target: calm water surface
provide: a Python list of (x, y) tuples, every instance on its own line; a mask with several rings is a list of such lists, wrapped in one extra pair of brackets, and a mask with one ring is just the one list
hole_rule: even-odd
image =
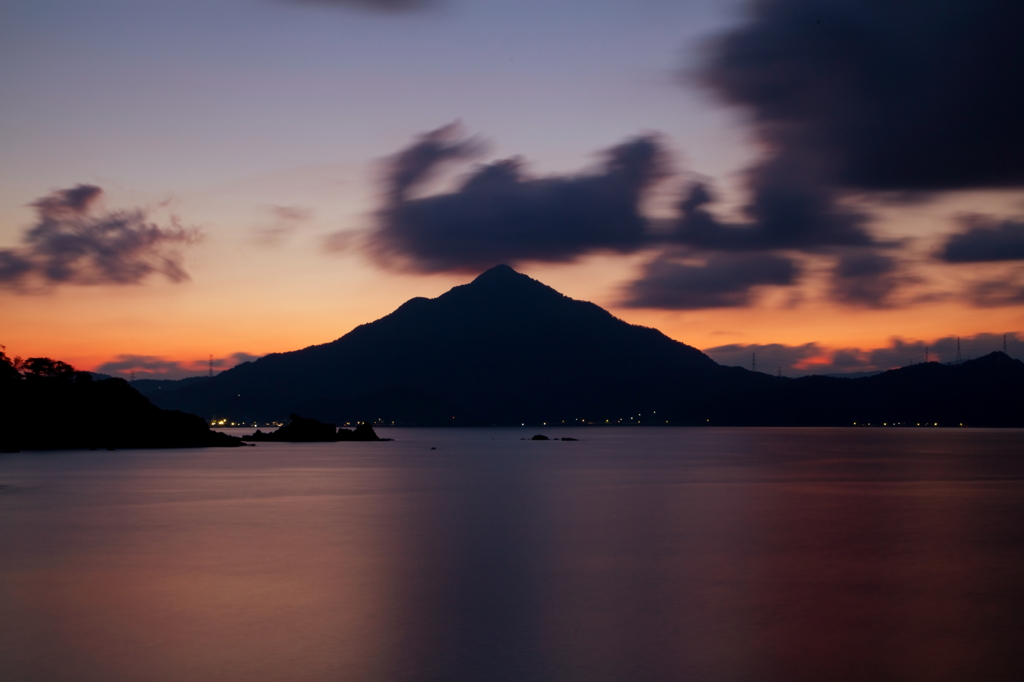
[(537, 429), (381, 430), (391, 443), (267, 444), (241, 449), (26, 453), (0, 456), (0, 676), (5, 680), (99, 682), (528, 681), (532, 682), (1002, 680), (1024, 680), (1024, 433), (1017, 431), (894, 429), (543, 429), (550, 436), (575, 436), (579, 442), (518, 440)]

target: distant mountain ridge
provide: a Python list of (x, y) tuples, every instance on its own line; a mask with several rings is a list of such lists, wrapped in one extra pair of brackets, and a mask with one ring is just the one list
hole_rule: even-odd
[[(846, 424), (873, 420), (876, 413), (897, 422), (914, 405), (927, 406), (928, 420), (960, 423), (955, 409), (1003, 414), (1000, 407), (987, 403), (998, 394), (1005, 404), (1020, 405), (1020, 387), (1024, 385), (1024, 364), (1004, 356), (996, 360), (981, 359), (952, 368), (932, 363), (860, 379), (813, 377), (789, 379), (719, 365), (704, 354), (653, 329), (626, 323), (594, 304), (570, 298), (502, 264), (434, 299), (413, 298), (382, 319), (360, 326), (335, 341), (286, 353), (272, 354), (183, 387), (146, 393), (161, 407), (242, 421), (281, 421), (289, 412), (337, 423), (364, 421), (416, 425), (591, 423), (754, 424)], [(978, 391), (974, 376), (992, 391), (957, 409), (956, 391)], [(1020, 417), (998, 416), (998, 425), (1024, 425)], [(895, 404), (890, 397), (899, 395), (910, 405)]]
[(202, 375), (200, 376), (194, 376), (177, 379), (159, 379), (141, 378), (130, 381), (130, 385), (142, 394), (148, 397), (157, 392), (168, 390), (176, 390), (183, 387), (208, 380), (210, 376)]

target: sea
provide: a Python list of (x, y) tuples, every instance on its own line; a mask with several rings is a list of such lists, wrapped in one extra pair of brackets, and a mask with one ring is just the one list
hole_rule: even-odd
[(284, 444), (228, 449), (24, 452), (0, 455), (0, 678), (8, 682), (355, 682), (976, 681), (1024, 679), (1024, 431), (926, 428), (543, 428), (377, 429), (391, 442)]

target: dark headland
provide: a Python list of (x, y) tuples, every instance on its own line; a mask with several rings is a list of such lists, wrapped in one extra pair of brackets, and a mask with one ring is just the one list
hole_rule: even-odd
[(382, 319), (360, 326), (335, 341), (245, 363), (212, 378), (178, 386), (164, 384), (148, 394), (157, 405), (203, 416), (249, 422), (283, 421), (290, 412), (327, 422), (411, 425), (630, 424), (836, 426), (898, 424), (915, 425), (1024, 427), (1024, 364), (999, 352), (954, 366), (928, 362), (858, 379), (823, 377), (786, 378), (719, 365), (698, 350), (670, 338), (654, 329), (628, 324), (592, 303), (574, 300), (502, 264), (483, 273), (469, 284), (458, 286), (435, 299), (413, 298)]
[(23, 450), (79, 449), (233, 447), (244, 445), (240, 439), (211, 430), (205, 420), (198, 416), (177, 411), (159, 409), (122, 379), (94, 380), (89, 373), (76, 371), (66, 363), (46, 358), (30, 358), (24, 362), (13, 360), (0, 351), (0, 450), (7, 452)]

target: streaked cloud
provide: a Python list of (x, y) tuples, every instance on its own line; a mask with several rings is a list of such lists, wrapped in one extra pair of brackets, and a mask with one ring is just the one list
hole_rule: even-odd
[(885, 308), (893, 304), (892, 297), (901, 284), (908, 280), (907, 276), (901, 273), (899, 262), (893, 257), (870, 251), (847, 253), (840, 257), (832, 273), (831, 294), (834, 300), (851, 305), (878, 308)]
[[(892, 338), (887, 346), (878, 348), (830, 348), (815, 342), (798, 345), (772, 344), (729, 344), (702, 349), (705, 353), (720, 364), (750, 368), (756, 357), (757, 371), (793, 377), (814, 374), (838, 374), (882, 371), (925, 362), (926, 355), (930, 361), (948, 363), (955, 362), (958, 339), (954, 336), (946, 336), (932, 341)], [(998, 333), (982, 333), (960, 338), (961, 359), (965, 360), (982, 356), (1003, 349), (1004, 334)], [(1005, 337), (1009, 356), (1024, 359), (1024, 333), (1010, 331)]]
[(481, 153), (480, 142), (464, 136), (458, 127), (448, 126), (422, 135), (416, 142), (391, 158), (385, 182), (384, 202), (367, 242), (372, 253), (384, 264), (420, 272), (479, 270), (501, 263), (542, 262), (569, 262), (583, 254), (598, 251), (630, 253), (646, 244), (648, 221), (640, 212), (640, 203), (648, 189), (664, 175), (664, 152), (656, 135), (635, 137), (602, 152), (598, 169), (571, 175), (530, 176), (521, 158), (504, 159), (475, 167), (454, 191), (417, 197), (413, 194), (442, 164), (466, 160)]
[(960, 219), (964, 232), (952, 235), (945, 244), (939, 256), (943, 260), (950, 263), (987, 262), (998, 261), (1024, 260), (1024, 220), (999, 220), (988, 216), (972, 215)]
[(1000, 278), (992, 278), (974, 281), (967, 286), (966, 294), (969, 301), (978, 307), (993, 307), (1012, 306), (1024, 304), (1024, 270), (1019, 269), (1009, 272)]
[[(131, 378), (133, 371), (135, 379), (178, 379), (206, 375), (211, 367), (209, 358), (186, 361), (172, 360), (159, 356), (128, 354), (121, 354), (97, 367), (96, 372), (124, 378)], [(213, 359), (212, 364), (215, 372), (226, 370), (244, 362), (254, 361), (262, 356), (241, 352), (237, 352), (226, 357)]]
[(148, 221), (147, 213), (141, 209), (123, 210), (97, 214), (94, 210), (102, 194), (101, 188), (91, 185), (79, 185), (69, 189), (56, 191), (32, 204), (37, 214), (37, 222), (23, 233), (20, 246), (0, 250), (0, 285), (23, 291), (60, 285), (139, 284), (152, 274), (161, 274), (172, 282), (185, 282), (190, 278), (181, 263), (181, 254), (175, 247), (191, 245), (200, 238), (199, 230), (184, 228), (172, 219), (170, 226), (164, 227)]
[(1024, 71), (1024, 41), (1020, 41), (1024, 4), (1005, 0), (904, 0), (896, 3), (873, 0), (768, 0), (751, 3), (744, 23), (716, 39), (698, 77), (727, 103), (743, 108), (750, 115), (755, 132), (773, 159), (809, 170), (816, 169), (838, 187), (872, 190), (917, 191), (1024, 186), (1024, 101), (1016, 75)]
[(800, 273), (797, 266), (790, 258), (768, 254), (713, 254), (703, 264), (697, 265), (674, 261), (670, 257), (660, 256), (646, 265), (641, 277), (626, 286), (622, 306), (638, 308), (683, 309), (738, 307), (751, 305), (756, 287), (768, 285), (783, 286), (792, 284)]
[(818, 174), (776, 157), (745, 171), (744, 181), (751, 200), (743, 209), (745, 221), (722, 221), (710, 209), (715, 199), (711, 190), (705, 183), (696, 183), (689, 187), (679, 205), (680, 216), (671, 236), (673, 241), (699, 249), (734, 251), (785, 249), (819, 250), (823, 247), (844, 246), (867, 246), (875, 244), (867, 229), (869, 215), (840, 205), (838, 191), (822, 181)]
[(314, 214), (311, 209), (297, 206), (270, 206), (267, 210), (269, 217), (269, 224), (258, 226), (252, 230), (256, 242), (265, 245), (277, 245), (282, 243), (297, 232), (302, 225), (312, 220)]
[[(1019, 83), (1006, 76), (1024, 71), (1024, 44), (1016, 29), (1024, 23), (1024, 5), (1003, 0), (952, 0), (937, 5), (926, 0), (887, 3), (874, 0), (767, 0), (750, 3), (743, 22), (708, 43), (704, 62), (691, 74), (725, 103), (742, 109), (764, 154), (740, 176), (748, 198), (737, 220), (716, 216), (713, 192), (704, 182), (692, 185), (684, 195), (671, 239), (695, 252), (800, 250), (835, 256), (830, 295), (840, 304), (864, 307), (889, 307), (907, 299), (898, 295), (905, 285), (921, 281), (907, 272), (898, 243), (881, 242), (872, 233), (873, 215), (858, 198), (911, 199), (919, 202), (949, 190), (1024, 188), (1024, 101)], [(976, 216), (962, 221), (964, 231), (948, 239), (939, 258), (950, 263), (1024, 259), (1024, 223)], [(977, 285), (961, 299), (979, 306), (1019, 301), (1020, 289), (992, 280)]]

